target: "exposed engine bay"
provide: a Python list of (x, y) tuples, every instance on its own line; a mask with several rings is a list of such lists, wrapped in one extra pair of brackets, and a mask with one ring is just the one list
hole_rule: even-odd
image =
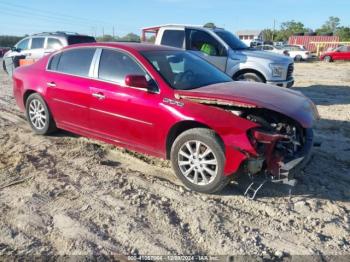
[(253, 130), (249, 135), (251, 141), (258, 154), (257, 156), (251, 157), (247, 160), (245, 171), (251, 175), (255, 175), (263, 172), (274, 180), (281, 180), (289, 177), (289, 170), (291, 166), (284, 168), (286, 164), (292, 162), (297, 159), (299, 161), (294, 161), (295, 166), (304, 159), (299, 157), (301, 152), (305, 145), (306, 139), (306, 131), (300, 124), (286, 116), (268, 109), (251, 107), (245, 108), (245, 107), (226, 105), (214, 105), (216, 106), (248, 120), (256, 123), (260, 125), (260, 127)]

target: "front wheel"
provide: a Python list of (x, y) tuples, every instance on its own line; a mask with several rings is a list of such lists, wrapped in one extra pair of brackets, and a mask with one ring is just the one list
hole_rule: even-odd
[(219, 191), (229, 183), (229, 177), (224, 175), (225, 155), (222, 143), (214, 131), (204, 128), (195, 128), (184, 132), (176, 138), (172, 146), (171, 153), (171, 160), (174, 171), (179, 178), (189, 189), (204, 193), (214, 193)]
[(264, 82), (264, 81), (260, 76), (255, 73), (244, 73), (239, 75), (234, 79), (237, 81), (242, 81), (259, 82)]
[(49, 134), (53, 132), (57, 129), (54, 120), (48, 107), (41, 95), (37, 93), (32, 93), (26, 101), (26, 116), (29, 122), (31, 127), (34, 132), (41, 135), (45, 135)]

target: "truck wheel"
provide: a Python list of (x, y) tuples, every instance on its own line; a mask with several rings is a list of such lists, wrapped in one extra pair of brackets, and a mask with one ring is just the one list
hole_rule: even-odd
[(331, 56), (325, 56), (323, 60), (326, 62), (332, 62), (332, 60)]
[(6, 67), (5, 61), (3, 61), (3, 70), (8, 74)]
[(214, 131), (204, 128), (194, 128), (184, 132), (177, 137), (172, 146), (171, 153), (171, 158), (172, 166), (176, 174), (186, 187), (197, 192), (208, 193), (208, 194), (217, 192), (227, 185), (230, 180), (229, 177), (224, 175), (225, 155), (223, 146), (220, 140)]
[(239, 75), (234, 79), (237, 81), (242, 81), (259, 82), (264, 82), (264, 81), (260, 76), (255, 73), (244, 73)]
[(56, 125), (53, 118), (51, 113), (46, 103), (39, 93), (32, 93), (26, 101), (26, 116), (29, 122), (32, 129), (36, 134), (45, 135), (49, 134), (57, 130)]
[(302, 60), (302, 56), (300, 55), (296, 55), (294, 59), (296, 62), (301, 62)]

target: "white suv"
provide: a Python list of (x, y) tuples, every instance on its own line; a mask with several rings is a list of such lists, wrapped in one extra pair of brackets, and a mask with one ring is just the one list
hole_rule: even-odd
[(95, 38), (90, 36), (82, 35), (76, 33), (60, 32), (55, 32), (53, 33), (42, 33), (29, 36), (25, 38), (20, 41), (9, 51), (4, 54), (3, 61), (3, 67), (6, 72), (11, 76), (12, 76), (14, 69), (19, 66), (19, 59), (30, 59), (37, 60), (49, 53), (53, 52), (62, 48), (69, 45), (81, 43), (96, 42)]

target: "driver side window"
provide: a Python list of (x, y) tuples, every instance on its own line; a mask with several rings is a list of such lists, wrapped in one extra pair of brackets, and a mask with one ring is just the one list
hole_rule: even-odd
[(210, 56), (226, 56), (226, 51), (224, 47), (213, 37), (206, 32), (199, 30), (193, 29), (191, 29), (186, 31), (187, 41), (187, 49), (190, 50), (196, 51), (200, 51)]
[(27, 39), (25, 39), (19, 42), (16, 46), (16, 48), (20, 49), (21, 50), (27, 50), (29, 45), (29, 38)]

